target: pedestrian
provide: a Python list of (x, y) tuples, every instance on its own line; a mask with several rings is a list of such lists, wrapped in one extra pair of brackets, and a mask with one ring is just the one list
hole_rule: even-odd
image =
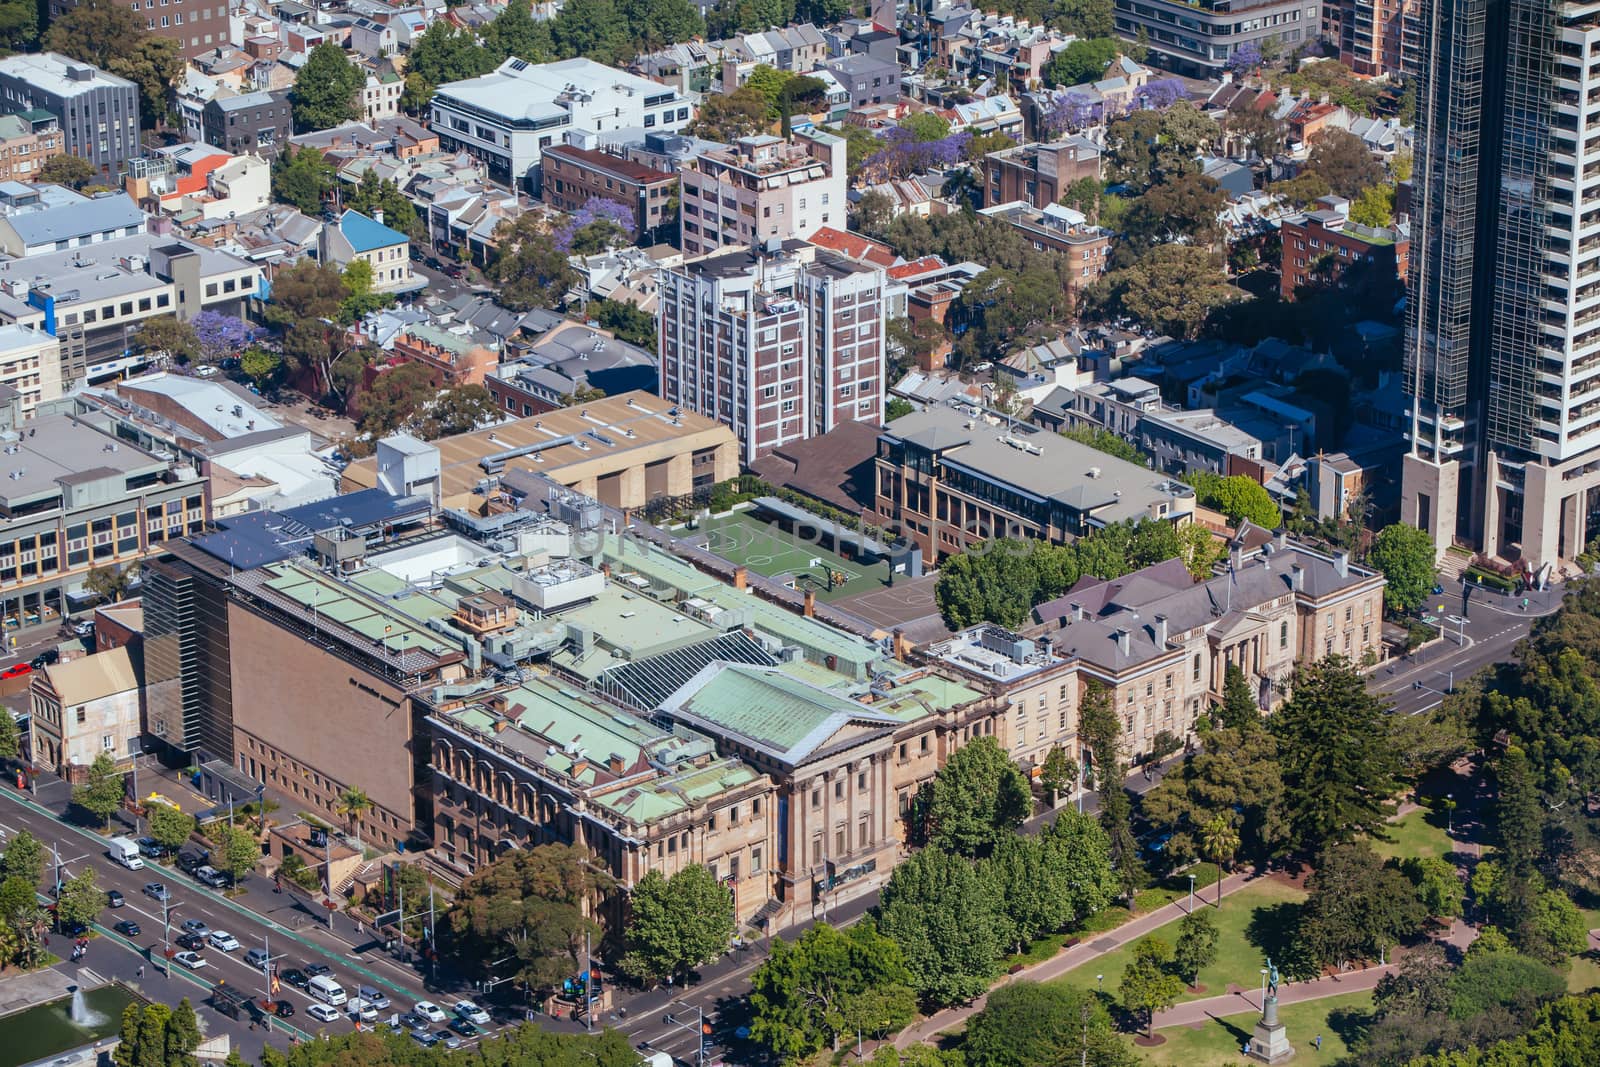
[(145, 967), (142, 963), (136, 970), (136, 978), (141, 979), (144, 977)]
[(1322, 1041), (1322, 1037), (1319, 1033), (1315, 1038), (1314, 1045), (1319, 1053)]

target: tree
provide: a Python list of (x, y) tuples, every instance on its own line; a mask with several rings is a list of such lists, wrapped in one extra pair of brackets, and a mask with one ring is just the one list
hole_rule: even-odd
[(622, 14), (611, 0), (576, 0), (564, 4), (550, 24), (552, 43), (558, 57), (586, 56), (603, 63), (615, 63), (628, 48), (628, 29)]
[(139, 351), (147, 353), (159, 353), (182, 363), (192, 360), (200, 354), (200, 344), (194, 328), (189, 322), (181, 321), (171, 314), (145, 320), (138, 328), (132, 339), (133, 346)]
[(0, 763), (16, 760), (20, 754), (20, 729), (16, 719), (7, 711), (0, 715)]
[(1217, 813), (1202, 828), (1200, 846), (1203, 853), (1218, 866), (1217, 907), (1221, 908), (1225, 863), (1229, 868), (1240, 846), (1240, 837), (1227, 814)]
[(357, 849), (360, 850), (360, 824), (362, 816), (373, 809), (373, 803), (369, 796), (360, 788), (352, 786), (342, 790), (335, 803), (335, 811), (345, 818), (355, 840)]
[(141, 32), (126, 50), (111, 58), (105, 66), (108, 71), (132, 81), (139, 86), (141, 117), (147, 128), (156, 129), (165, 125), (171, 113), (174, 87), (183, 73), (185, 62), (182, 46), (178, 40)]
[(752, 1014), (751, 1037), (787, 1062), (798, 1062), (825, 1048), (837, 1049), (842, 1037), (854, 1034), (856, 1023), (864, 1021), (863, 1034), (876, 1037), (905, 1025), (915, 1016), (915, 997), (899, 946), (866, 921), (843, 931), (825, 923), (811, 927), (794, 944), (775, 938), (768, 957), (752, 976), (749, 1001)]
[(574, 846), (552, 844), (507, 852), (472, 876), (461, 888), (447, 916), (454, 939), (452, 948), (463, 967), (473, 975), (486, 975), (488, 964), (505, 956), (508, 947), (516, 963), (516, 975), (534, 990), (542, 990), (572, 974), (587, 937), (597, 937), (601, 931), (584, 913), (582, 900), (612, 886), (609, 878), (596, 870), (585, 851)]
[(1360, 138), (1343, 129), (1327, 128), (1313, 138), (1306, 168), (1325, 178), (1333, 192), (1347, 199), (1355, 199), (1368, 187), (1384, 180), (1384, 170)]
[(195, 817), (166, 804), (156, 803), (150, 807), (148, 819), (150, 836), (161, 846), (174, 853), (188, 843), (195, 829)]
[(286, 145), (284, 151), (272, 162), (272, 193), (276, 199), (290, 204), (303, 213), (315, 217), (321, 213), (324, 201), (334, 189), (337, 179), (335, 170), (318, 149), (309, 147), (297, 151)]
[(968, 1001), (984, 992), (996, 974), (1004, 944), (995, 905), (983, 882), (968, 859), (929, 847), (896, 868), (881, 893), (879, 908), (879, 929), (900, 944), (913, 987), (921, 998), (934, 1006)]
[(547, 62), (555, 59), (550, 27), (547, 22), (533, 20), (531, 5), (509, 4), (486, 26), (484, 35), (485, 47), (503, 57), (515, 57), (531, 62)]
[(96, 756), (85, 776), (84, 783), (72, 791), (72, 802), (94, 817), (99, 825), (104, 826), (112, 814), (122, 806), (125, 795), (125, 789), (123, 777), (114, 760), (108, 753), (102, 752)]
[(1456, 1018), (1467, 1018), (1510, 1006), (1532, 1004), (1565, 991), (1565, 982), (1551, 967), (1533, 958), (1511, 951), (1470, 953), (1451, 981), (1450, 1014)]
[[(379, 178), (375, 168), (364, 172), (356, 187), (346, 197), (346, 206), (374, 219), (381, 211), (384, 224), (408, 236), (414, 241), (423, 242), (427, 241), (427, 226), (419, 217), (412, 203), (398, 187), (393, 179)], [(520, 5), (509, 5), (508, 11)]]
[(1179, 921), (1178, 934), (1173, 947), (1173, 966), (1177, 975), (1185, 979), (1191, 988), (1198, 985), (1200, 971), (1212, 964), (1216, 960), (1219, 932), (1215, 922), (1207, 911), (1199, 910), (1186, 915)]
[(1261, 710), (1255, 694), (1239, 665), (1231, 662), (1226, 666), (1222, 702), (1214, 708), (1214, 719), (1225, 728), (1246, 731), (1260, 727), (1262, 720)]
[(1332, 845), (1322, 852), (1306, 884), (1309, 894), (1301, 915), (1297, 940), (1306, 957), (1322, 964), (1337, 964), (1342, 968), (1349, 960), (1383, 955), (1386, 946), (1414, 933), (1428, 917), (1413, 885), (1394, 864), (1385, 864), (1365, 841)]
[(934, 778), (929, 811), (932, 844), (968, 856), (984, 854), (1013, 833), (1030, 812), (1031, 799), (1027, 781), (992, 737), (979, 737), (955, 752)]
[(1095, 39), (1075, 40), (1065, 48), (1055, 53), (1043, 70), (1045, 82), (1055, 86), (1072, 86), (1098, 80), (1103, 76), (1107, 68), (1120, 54), (1122, 47), (1121, 42), (1111, 36)]
[(502, 222), (496, 232), (497, 251), (488, 271), (490, 278), (501, 285), (500, 302), (512, 310), (525, 311), (536, 307), (551, 308), (560, 306), (568, 289), (576, 282), (577, 276), (564, 253), (555, 246), (553, 238), (536, 212), (527, 212), (516, 219)]
[(1513, 875), (1526, 878), (1532, 875), (1541, 850), (1545, 820), (1526, 751), (1518, 745), (1508, 745), (1494, 767), (1499, 788), (1494, 810), (1496, 818), (1492, 822), (1505, 868)]
[(360, 68), (351, 63), (340, 46), (332, 41), (325, 41), (312, 49), (296, 77), (291, 94), (291, 101), (296, 128), (302, 133), (328, 129), (361, 118), (360, 94), (365, 84), (365, 77)]
[(1274, 530), (1280, 525), (1282, 518), (1279, 508), (1259, 481), (1246, 475), (1223, 476), (1203, 471), (1190, 471), (1184, 478), (1196, 491), (1197, 499), (1201, 505), (1221, 512), (1236, 526), (1246, 520), (1263, 529)]
[(205, 310), (194, 316), (189, 323), (194, 335), (200, 357), (208, 363), (216, 363), (227, 357), (236, 356), (256, 338), (256, 328), (236, 316)]
[(39, 840), (30, 832), (24, 829), (18, 831), (8, 840), (4, 852), (0, 857), (0, 883), (14, 878), (24, 881), (31, 890), (39, 884), (43, 869), (43, 851)]
[(768, 130), (770, 126), (768, 98), (758, 89), (746, 84), (727, 94), (706, 94), (695, 120), (689, 128), (695, 135), (706, 139), (727, 142)]
[(246, 350), (240, 357), (240, 370), (255, 383), (258, 389), (266, 389), (278, 377), (284, 366), (283, 360), (275, 351), (259, 346), (255, 346)]
[(82, 158), (70, 155), (60, 155), (47, 160), (40, 169), (38, 176), (39, 182), (62, 184), (78, 191), (96, 179), (97, 171), (93, 164)]
[(1216, 219), (1228, 201), (1215, 179), (1196, 173), (1184, 173), (1151, 186), (1128, 210), (1120, 224), (1124, 237), (1117, 247), (1115, 265), (1121, 267), (1135, 263), (1153, 246), (1175, 242), (1210, 250), (1220, 243), (1223, 235)]
[(626, 934), (628, 951), (621, 964), (624, 970), (640, 979), (653, 982), (687, 973), (696, 967), (713, 962), (728, 950), (734, 930), (733, 894), (701, 864), (690, 864), (666, 879), (659, 870), (651, 870), (637, 884), (631, 896), (631, 914)]
[(39, 33), (39, 10), (37, 6), (24, 0), (5, 0), (0, 6), (0, 48), (8, 53), (34, 51)]
[(1372, 565), (1382, 572), (1387, 583), (1384, 592), (1385, 605), (1392, 611), (1406, 615), (1422, 605), (1436, 583), (1437, 575), (1435, 546), (1430, 536), (1417, 528), (1401, 523), (1385, 526), (1375, 537), (1368, 557)]
[(1356, 223), (1375, 228), (1389, 227), (1393, 222), (1397, 194), (1395, 184), (1381, 183), (1369, 186), (1361, 192), (1350, 207), (1350, 220)]
[(217, 847), (213, 849), (212, 864), (236, 883), (244, 878), (252, 871), (262, 855), (259, 841), (253, 834), (220, 822), (207, 829), (207, 833), (214, 841)]
[(971, 1018), (962, 1047), (967, 1067), (1037, 1067), (1069, 1061), (1094, 1067), (1122, 1067), (1138, 1061), (1113, 1030), (1110, 1015), (1101, 999), (1090, 992), (1064, 984), (1017, 981), (996, 988), (989, 994), (984, 1009)]
[(421, 436), (427, 440), (469, 432), (498, 418), (501, 413), (491, 394), (481, 385), (468, 384), (451, 387), (443, 391), (428, 407), (420, 429)]
[(1099, 795), (1101, 824), (1108, 838), (1110, 857), (1118, 875), (1122, 894), (1130, 905), (1145, 880), (1137, 840), (1133, 833), (1131, 803), (1124, 788), (1122, 734), (1122, 724), (1111, 702), (1110, 691), (1092, 682), (1081, 698), (1079, 710), (1079, 735), (1093, 755), (1093, 772)]
[(1039, 935), (1062, 928), (1078, 916), (1074, 904), (1074, 889), (1068, 867), (1071, 860), (1059, 849), (1050, 849), (1037, 837), (1013, 834), (1001, 841), (990, 857), (979, 864), (979, 874), (988, 884), (999, 915), (1004, 920), (1002, 940), (1020, 952)]
[(1303, 850), (1324, 843), (1348, 841), (1362, 834), (1385, 840), (1386, 824), (1394, 809), (1391, 798), (1398, 788), (1398, 759), (1391, 742), (1390, 709), (1383, 699), (1369, 692), (1361, 675), (1344, 656), (1333, 655), (1296, 669), (1290, 697), (1270, 719), (1272, 732), (1278, 738), (1285, 793), (1285, 808), (1294, 843)]
[(56, 915), (59, 926), (63, 929), (79, 924), (87, 926), (93, 923), (99, 915), (105, 903), (105, 896), (96, 886), (96, 870), (92, 867), (84, 867), (80, 873), (62, 882), (57, 898)]
[(74, 4), (60, 16), (53, 19), (45, 36), (46, 49), (109, 70), (117, 59), (133, 53), (146, 31), (139, 18), (126, 6), (107, 0), (85, 0)]
[(392, 294), (376, 291), (372, 264), (365, 260), (354, 259), (347, 264), (340, 274), (340, 283), (345, 295), (339, 304), (338, 321), (342, 324), (351, 324), (362, 320), (369, 314), (389, 305), (394, 299)]
[(1515, 933), (1514, 940), (1523, 952), (1552, 965), (1564, 964), (1568, 957), (1581, 953), (1589, 946), (1588, 926), (1582, 913), (1565, 893), (1557, 889), (1545, 889), (1534, 898), (1530, 917)]
[(384, 436), (410, 423), (427, 405), (436, 393), (431, 370), (422, 364), (407, 362), (386, 369), (377, 375), (369, 388), (362, 393), (360, 400), (362, 415), (360, 426), (363, 432), (376, 437)]
[(1401, 862), (1401, 870), (1412, 883), (1427, 915), (1442, 918), (1460, 916), (1465, 887), (1454, 865), (1448, 861), (1437, 857), (1410, 857)]
[(1171, 946), (1157, 938), (1148, 936), (1134, 944), (1133, 958), (1126, 966), (1119, 987), (1120, 1001), (1127, 1011), (1145, 1017), (1148, 1035), (1153, 1037), (1153, 1018), (1156, 1011), (1171, 1007), (1183, 993), (1182, 980), (1169, 972), (1173, 962), (1173, 952)]
[[(1261, 862), (1282, 853), (1289, 832), (1284, 818), (1283, 789), (1277, 740), (1258, 724), (1246, 730), (1217, 727), (1204, 734), (1204, 743), (1146, 793), (1141, 808), (1147, 821), (1171, 834), (1162, 855), (1174, 866), (1204, 857), (1216, 862), (1231, 861), (1240, 850)], [(1207, 842), (1222, 833), (1220, 840)]]
[(1181, 338), (1195, 337), (1212, 312), (1238, 298), (1238, 292), (1227, 283), (1219, 257), (1206, 249), (1184, 244), (1165, 244), (1154, 246), (1131, 265), (1110, 272), (1090, 285), (1083, 293), (1083, 315), (1103, 322), (1122, 316), (1129, 316), (1148, 327)]
[(1054, 745), (1048, 752), (1042, 764), (1040, 774), (1040, 784), (1050, 798), (1050, 804), (1053, 808), (1061, 793), (1069, 791), (1075, 786), (1079, 776), (1078, 764), (1068, 754), (1066, 749), (1059, 745)]

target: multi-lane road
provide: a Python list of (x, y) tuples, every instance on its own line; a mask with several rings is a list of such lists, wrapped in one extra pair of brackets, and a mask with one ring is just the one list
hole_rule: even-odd
[[(263, 948), (284, 971), (311, 963), (325, 964), (352, 997), (360, 985), (374, 986), (391, 1000), (379, 1018), (410, 1010), (418, 1000), (431, 1000), (448, 1010), (457, 997), (426, 989), (415, 972), (392, 959), (377, 946), (353, 946), (334, 936), (309, 916), (298, 926), (266, 916), (199, 884), (176, 868), (153, 863), (138, 871), (128, 870), (107, 855), (103, 837), (66, 823), (8, 787), (0, 790), (0, 828), (8, 838), (24, 828), (45, 844), (46, 883), (53, 882), (53, 866), (59, 857), (64, 878), (93, 868), (100, 890), (118, 890), (127, 901), (121, 908), (106, 908), (97, 919), (97, 936), (81, 964), (101, 976), (127, 979), (152, 998), (173, 1003), (188, 995), (213, 1029), (226, 1029), (244, 1044), (246, 1053), (258, 1052), (263, 1033), (250, 1030), (248, 1018), (232, 1024), (211, 1008), (200, 1006), (214, 984), (224, 982), (258, 998), (264, 995), (264, 972), (246, 963), (245, 954), (252, 948)], [(165, 918), (173, 948), (185, 920), (198, 920), (211, 929), (233, 933), (241, 948), (229, 953), (208, 947), (202, 954), (207, 966), (194, 971), (174, 964), (169, 975), (163, 952)], [(275, 1044), (319, 1032), (349, 1030), (353, 1025), (347, 1017), (330, 1024), (318, 1023), (305, 1012), (312, 1002), (305, 993), (283, 981), (273, 999), (288, 1000), (296, 1009), (292, 1019), (271, 1021)], [(255, 876), (246, 882), (246, 900), (258, 893), (277, 900), (269, 880)], [(144, 891), (148, 882), (164, 883), (169, 895), (168, 909)], [(140, 934), (128, 938), (114, 930), (121, 920), (138, 923)], [(69, 946), (51, 944), (57, 955), (66, 956)], [(281, 906), (275, 913), (289, 918)]]

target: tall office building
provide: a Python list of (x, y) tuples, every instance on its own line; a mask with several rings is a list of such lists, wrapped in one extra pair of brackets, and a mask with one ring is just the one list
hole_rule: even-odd
[(1590, 139), (1600, 135), (1600, 5), (1528, 0), (1423, 0), (1419, 3), (1417, 152), (1405, 369), (1411, 397), (1410, 448), (1404, 464), (1402, 518), (1432, 534), (1441, 553), (1453, 540), (1535, 569), (1578, 554), (1591, 533), (1600, 533), (1600, 253), (1600, 151)]

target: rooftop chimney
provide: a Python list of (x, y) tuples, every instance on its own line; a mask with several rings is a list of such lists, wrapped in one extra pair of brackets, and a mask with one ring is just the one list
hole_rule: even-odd
[(807, 589), (804, 596), (803, 609), (804, 616), (808, 618), (814, 617), (815, 611), (816, 596), (815, 591), (811, 589)]
[(1120, 628), (1115, 631), (1115, 636), (1118, 647), (1120, 651), (1123, 655), (1128, 655), (1130, 650), (1130, 631), (1124, 628)]
[(1164, 648), (1167, 643), (1168, 627), (1168, 616), (1160, 614), (1156, 614), (1153, 619), (1152, 629), (1154, 642), (1158, 648)]
[(1333, 563), (1336, 574), (1342, 579), (1349, 577), (1349, 553), (1344, 550), (1339, 550), (1334, 553), (1333, 558)]
[(1304, 582), (1304, 568), (1298, 564), (1293, 564), (1290, 569), (1290, 583), (1293, 590), (1298, 591), (1303, 590)]
[(741, 591), (746, 590), (748, 583), (748, 575), (747, 568), (743, 566), (739, 566), (735, 568), (733, 576), (733, 584), (735, 589)]

